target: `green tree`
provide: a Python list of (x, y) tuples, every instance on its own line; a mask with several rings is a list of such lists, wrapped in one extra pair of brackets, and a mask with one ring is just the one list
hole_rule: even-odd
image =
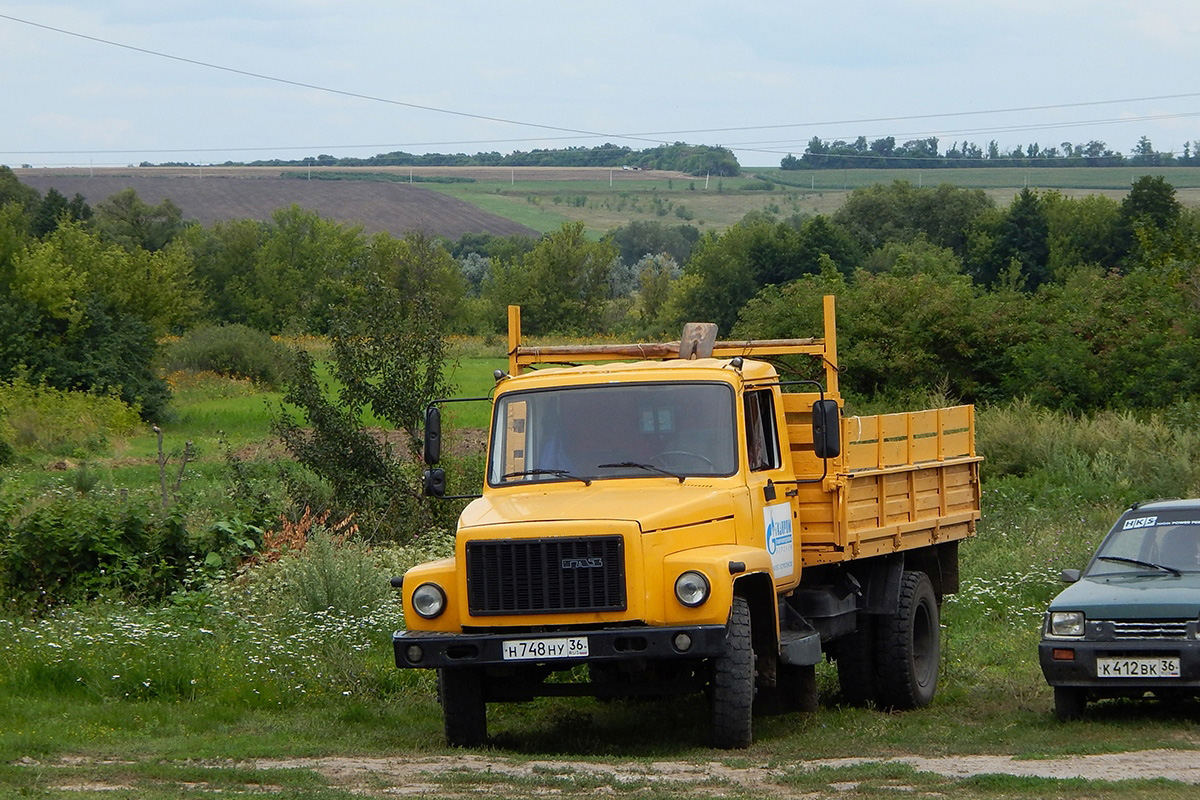
[(13, 171), (8, 166), (0, 165), (0, 208), (13, 202), (30, 218), (40, 202), (39, 193), (34, 189), (22, 183)]
[(618, 247), (620, 258), (627, 264), (635, 264), (648, 255), (669, 254), (678, 264), (686, 263), (691, 254), (692, 249), (700, 236), (699, 230), (691, 225), (668, 225), (658, 221), (634, 220), (610, 232), (608, 236)]
[(84, 222), (93, 217), (93, 211), (87, 204), (82, 195), (77, 193), (70, 201), (55, 189), (51, 188), (47, 192), (34, 214), (31, 227), (32, 234), (36, 237), (42, 237), (56, 229), (61, 221), (68, 220)]
[[(332, 491), (328, 497), (301, 489), (297, 492), (310, 504), (324, 505), (343, 515), (356, 513), (361, 531), (383, 538), (408, 538), (426, 529), (438, 515), (423, 499), (413, 457), (418, 426), (430, 401), (453, 393), (447, 381), (445, 335), (449, 303), (443, 295), (448, 272), (453, 273), (453, 260), (441, 246), (421, 235), (411, 235), (401, 242), (384, 236), (376, 241), (371, 264), (359, 291), (352, 292), (333, 311), (330, 322), (334, 358), (330, 369), (339, 388), (335, 399), (325, 390), (310, 355), (297, 350), (295, 369), (283, 401), (300, 410), (297, 416), (281, 405), (273, 419), (273, 429), (300, 463), (317, 475)], [(363, 421), (368, 412), (388, 426), (405, 431), (398, 453), (386, 433), (369, 432)]]
[(194, 273), (198, 288), (202, 294), (206, 311), (216, 321), (230, 323), (247, 324), (256, 319), (255, 313), (262, 307), (258, 300), (254, 278), (262, 244), (266, 237), (266, 225), (254, 220), (243, 219), (216, 223), (210, 228), (190, 225), (179, 237), (179, 245), (190, 253), (194, 266)]
[(70, 222), (64, 219), (54, 231), (18, 255), (12, 284), (14, 292), (35, 303), (53, 317), (74, 323), (78, 321), (81, 307), (92, 294), (102, 297), (114, 313), (140, 318), (156, 336), (179, 330), (194, 320), (201, 303), (200, 295), (193, 285), (190, 254), (182, 248), (171, 247), (155, 253), (139, 249), (128, 251), (104, 241), (77, 222)]
[(257, 251), (251, 275), (244, 290), (240, 293), (247, 324), (272, 333), (288, 330), (321, 333), (329, 330), (328, 307), (343, 295), (347, 281), (354, 282), (361, 273), (367, 249), (359, 227), (351, 227), (323, 219), (317, 213), (294, 206), (276, 211), (267, 225)]
[(856, 401), (884, 398), (897, 399), (941, 390), (966, 402), (993, 399), (1000, 394), (1001, 377), (1009, 372), (1008, 348), (1021, 331), (1000, 308), (1001, 295), (989, 296), (962, 274), (948, 275), (941, 271), (867, 273), (859, 270), (851, 280), (829, 269), (818, 275), (808, 275), (782, 287), (768, 287), (746, 305), (734, 335), (751, 338), (788, 338), (821, 335), (821, 299), (826, 293), (837, 296), (842, 391)]
[(918, 188), (906, 181), (896, 181), (890, 184), (879, 184), (854, 190), (840, 209), (833, 214), (833, 221), (849, 232), (864, 252), (868, 252), (888, 241), (910, 241), (921, 235), (935, 245), (951, 248), (962, 258), (968, 251), (968, 232), (980, 216), (995, 206), (982, 190), (962, 189), (946, 184), (933, 188)]
[(1014, 263), (1019, 266), (1022, 289), (1032, 291), (1049, 279), (1049, 224), (1038, 193), (1026, 188), (1015, 197), (1001, 226), (998, 234), (996, 260), (1008, 263)]
[(1048, 224), (1048, 263), (1052, 277), (1060, 282), (1074, 268), (1084, 265), (1116, 266), (1120, 247), (1118, 232), (1119, 203), (1102, 195), (1089, 195), (1073, 199), (1054, 190), (1042, 193), (1043, 206)]
[(1014, 368), (1008, 394), (1027, 396), (1036, 404), (1068, 410), (1085, 411), (1102, 408), (1132, 408), (1163, 407), (1195, 396), (1200, 389), (1200, 379), (1193, 365), (1200, 362), (1200, 315), (1183, 292), (1179, 291), (1172, 276), (1143, 269), (1126, 275), (1097, 269), (1079, 269), (1062, 285), (1047, 284), (1030, 305), (1037, 315), (1028, 340), (1013, 347)]
[(0, 294), (0, 381), (20, 376), (59, 389), (115, 394), (147, 419), (160, 419), (169, 398), (167, 386), (152, 367), (158, 346), (150, 327), (136, 316), (119, 313), (102, 296), (92, 293), (75, 297), (71, 318), (56, 316), (34, 302), (17, 294)]
[(133, 188), (129, 188), (115, 194), (95, 206), (95, 218), (98, 228), (103, 235), (127, 249), (161, 250), (180, 233), (184, 226), (181, 209), (168, 198), (155, 207), (144, 202)]
[(591, 333), (601, 329), (612, 264), (617, 257), (617, 248), (611, 241), (591, 242), (585, 236), (583, 222), (570, 222), (543, 238), (535, 248), (521, 259), (493, 264), (484, 292), (493, 306), (493, 315), (502, 320), (505, 307), (510, 304), (522, 305), (523, 330), (532, 335), (555, 333)]
[(1141, 242), (1157, 240), (1164, 233), (1168, 233), (1181, 216), (1183, 207), (1176, 197), (1176, 189), (1162, 177), (1145, 175), (1135, 180), (1120, 206), (1119, 235), (1122, 245), (1123, 265), (1127, 267), (1134, 266), (1141, 256)]
[(671, 300), (667, 305), (675, 318), (666, 321), (671, 327), (689, 321), (716, 322), (720, 331), (727, 332), (731, 330), (743, 305), (765, 284), (774, 284), (793, 277), (794, 257), (798, 251), (799, 233), (787, 224), (758, 221), (738, 223), (719, 235), (711, 231), (701, 238), (684, 270), (684, 279), (674, 286)]

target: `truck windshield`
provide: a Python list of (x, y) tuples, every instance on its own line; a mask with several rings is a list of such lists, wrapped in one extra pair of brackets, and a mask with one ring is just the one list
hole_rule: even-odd
[(737, 464), (733, 389), (727, 383), (617, 384), (513, 392), (503, 395), (496, 401), (488, 474), (489, 485), (498, 486), (531, 481), (585, 481), (635, 477), (723, 476), (735, 473)]
[(1200, 508), (1194, 509), (1154, 511), (1131, 510), (1119, 520), (1100, 546), (1086, 573), (1089, 578), (1120, 573), (1175, 574), (1200, 571)]

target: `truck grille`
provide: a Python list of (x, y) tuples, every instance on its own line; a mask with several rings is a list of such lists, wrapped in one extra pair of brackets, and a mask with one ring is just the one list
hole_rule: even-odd
[(626, 609), (623, 539), (619, 536), (573, 537), (525, 540), (472, 541), (466, 547), (468, 606), (470, 615), (537, 614), (605, 611), (617, 611)]
[(1114, 639), (1186, 639), (1188, 622), (1170, 621), (1112, 621), (1106, 624), (1112, 625)]

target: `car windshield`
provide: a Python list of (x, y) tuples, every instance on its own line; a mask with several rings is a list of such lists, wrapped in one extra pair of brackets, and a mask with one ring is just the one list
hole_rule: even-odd
[(733, 390), (727, 383), (613, 384), (507, 393), (496, 400), (488, 477), (489, 485), (498, 486), (531, 481), (590, 481), (615, 478), (717, 476), (732, 475), (737, 465)]
[(1162, 511), (1132, 510), (1123, 515), (1099, 547), (1086, 572), (1089, 577), (1117, 574), (1139, 573), (1163, 575), (1200, 571), (1200, 508), (1194, 509), (1174, 509)]

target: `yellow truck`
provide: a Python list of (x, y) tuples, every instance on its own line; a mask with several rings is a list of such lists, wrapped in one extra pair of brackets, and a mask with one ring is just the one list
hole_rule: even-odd
[[(759, 341), (716, 341), (715, 326), (688, 326), (679, 343), (528, 348), (521, 343), (519, 307), (509, 310), (509, 370), (497, 371), (482, 493), (459, 516), (454, 557), (416, 566), (395, 582), (402, 590), (406, 628), (393, 636), (397, 667), (437, 669), (446, 740), (456, 747), (487, 742), (486, 704), (560, 695), (609, 697), (695, 693), (707, 696), (712, 746), (737, 749), (751, 743), (754, 703), (807, 711), (817, 707), (815, 666), (823, 657), (835, 660), (843, 699), (897, 710), (925, 706), (935, 695), (940, 650), (939, 609), (943, 596), (958, 590), (958, 543), (974, 534), (980, 515), (979, 466), (971, 405), (862, 417), (842, 417), (833, 297), (825, 297), (823, 338)], [(426, 414), (426, 493), (445, 496), (440, 410), (435, 403)], [(786, 381), (769, 360), (783, 355), (816, 359), (824, 380)], [(576, 670), (572, 680), (545, 680), (563, 670)]]

